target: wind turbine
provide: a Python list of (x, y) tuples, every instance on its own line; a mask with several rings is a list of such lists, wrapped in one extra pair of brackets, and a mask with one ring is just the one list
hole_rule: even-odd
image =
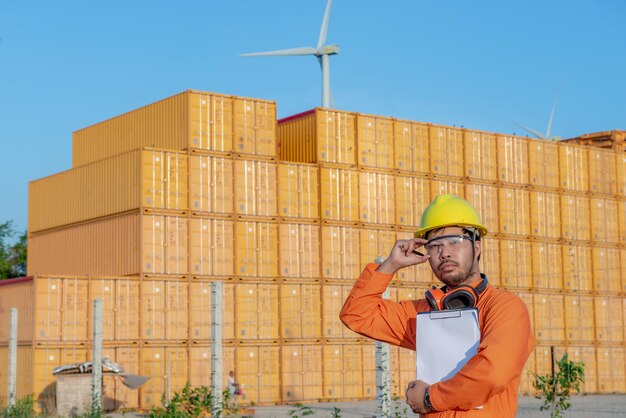
[(524, 125), (517, 123), (516, 124), (530, 133), (539, 139), (557, 141), (562, 139), (562, 137), (556, 136), (551, 136), (551, 132), (559, 93), (558, 94), (558, 90), (555, 96), (552, 108), (547, 127), (545, 134), (538, 131), (532, 129)]
[(302, 47), (264, 52), (242, 54), (239, 56), (297, 56), (312, 55), (316, 57), (321, 65), (322, 75), (322, 107), (329, 108), (331, 99), (330, 78), (330, 55), (338, 54), (340, 49), (338, 45), (325, 45), (327, 34), (328, 24), (332, 0), (328, 0), (318, 40), (317, 47)]

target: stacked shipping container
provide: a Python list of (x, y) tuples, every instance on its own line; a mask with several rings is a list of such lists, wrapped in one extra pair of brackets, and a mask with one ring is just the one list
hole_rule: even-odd
[[(125, 390), (114, 382), (104, 386), (109, 396), (126, 407), (150, 407), (186, 384), (210, 384), (211, 282), (223, 281), (224, 371), (236, 369), (238, 380), (244, 384), (242, 402), (267, 403), (343, 399), (373, 398), (375, 389), (374, 343), (346, 330), (337, 317), (344, 300), (364, 264), (387, 254), (396, 239), (410, 237), (419, 224), (421, 212), (437, 193), (456, 193), (476, 205), (490, 233), (484, 243), (482, 267), (493, 285), (512, 290), (523, 298), (529, 308), (538, 344), (525, 369), (521, 391), (532, 393), (531, 373), (548, 370), (550, 345), (586, 361), (586, 392), (625, 391), (623, 333), (626, 282), (620, 281), (626, 268), (626, 160), (617, 152), (326, 109), (316, 109), (276, 122), (274, 102), (189, 91), (74, 133), (74, 169), (30, 183), (28, 270), (35, 279), (0, 287), (0, 295), (21, 291), (22, 297), (2, 298), (0, 308), (8, 308), (13, 300), (26, 300), (20, 319), (20, 358), (32, 359), (32, 367), (20, 368), (33, 383), (21, 383), (19, 397), (32, 390), (45, 402), (53, 366), (89, 357), (90, 299), (104, 299), (106, 354), (130, 371), (154, 377), (138, 393)], [(426, 267), (400, 271), (390, 289), (391, 299), (419, 298), (435, 278)], [(407, 350), (392, 349), (393, 392), (399, 396), (415, 374), (415, 356)], [(0, 371), (0, 397), (5, 380)], [(0, 328), (0, 346), (7, 344)], [(0, 347), (0, 361), (7, 349)]]

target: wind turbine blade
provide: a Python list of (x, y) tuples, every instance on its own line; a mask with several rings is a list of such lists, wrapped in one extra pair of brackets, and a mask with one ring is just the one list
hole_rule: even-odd
[(328, 24), (330, 12), (332, 0), (328, 0), (327, 5), (324, 16), (318, 41), (317, 47), (318, 49), (322, 46), (323, 46), (326, 41), (327, 35)]
[(539, 132), (519, 123), (515, 123), (519, 126), (530, 133), (536, 137), (540, 139), (548, 139), (545, 135)]
[(240, 56), (289, 56), (312, 55), (316, 55), (318, 51), (314, 48), (310, 47), (298, 47), (300, 48), (295, 48), (279, 50), (269, 51), (265, 52), (251, 53), (240, 54)]
[(548, 123), (546, 134), (546, 138), (551, 138), (551, 131), (554, 117), (556, 109), (559, 93), (558, 90), (557, 92), (554, 99), (553, 105)]

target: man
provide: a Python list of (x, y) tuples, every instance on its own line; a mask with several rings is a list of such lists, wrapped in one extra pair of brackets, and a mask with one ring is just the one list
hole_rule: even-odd
[[(517, 406), (517, 393), (522, 369), (533, 348), (533, 339), (528, 311), (522, 300), (512, 293), (489, 286), (485, 275), (480, 273), (479, 262), (482, 250), (481, 239), (487, 232), (475, 208), (465, 200), (453, 195), (440, 195), (424, 210), (419, 230), (413, 239), (400, 240), (395, 243), (388, 258), (380, 264), (372, 263), (367, 265), (348, 296), (340, 314), (341, 321), (353, 331), (371, 338), (414, 350), (416, 345), (416, 314), (432, 310), (473, 306), (477, 307), (481, 337), (477, 353), (452, 378), (430, 385), (420, 379), (409, 383), (405, 393), (408, 404), (414, 412), (434, 417), (515, 417)], [(427, 262), (436, 276), (446, 286), (427, 292), (427, 298), (413, 301), (392, 302), (381, 297), (395, 273), (403, 268)]]

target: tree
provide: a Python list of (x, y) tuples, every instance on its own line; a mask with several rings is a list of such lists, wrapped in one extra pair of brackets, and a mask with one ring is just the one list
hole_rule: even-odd
[(0, 279), (3, 279), (22, 276), (26, 274), (27, 240), (27, 235), (24, 231), (15, 243), (11, 245), (8, 241), (17, 234), (13, 226), (12, 220), (0, 224)]
[(562, 411), (568, 410), (571, 405), (569, 401), (569, 397), (572, 390), (579, 392), (581, 383), (584, 383), (584, 362), (568, 361), (568, 355), (566, 352), (556, 365), (558, 370), (550, 374), (542, 375), (535, 374), (535, 378), (534, 387), (542, 393), (536, 398), (540, 399), (545, 398), (540, 410), (550, 410), (552, 418), (562, 417)]

